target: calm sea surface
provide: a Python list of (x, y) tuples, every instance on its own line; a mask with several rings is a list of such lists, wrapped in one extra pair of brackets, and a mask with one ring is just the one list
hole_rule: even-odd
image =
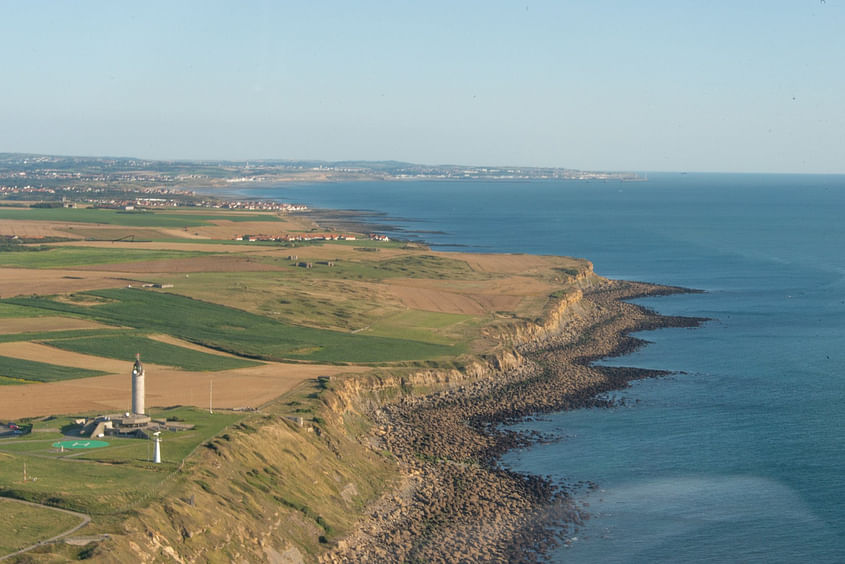
[(707, 293), (641, 300), (662, 313), (711, 317), (713, 321), (698, 329), (668, 329), (639, 335), (653, 343), (637, 353), (606, 363), (673, 370), (672, 376), (639, 382), (615, 395), (626, 398), (626, 407), (557, 413), (520, 425), (559, 435), (563, 440), (510, 453), (503, 461), (508, 467), (570, 481), (589, 480), (599, 483), (597, 491), (578, 491), (577, 498), (593, 516), (552, 559), (573, 562), (845, 562), (845, 218), (845, 176), (652, 174), (647, 182), (392, 182), (303, 185), (242, 191), (249, 195), (303, 203), (317, 207), (381, 211), (408, 238), (424, 239), (439, 249), (572, 255), (591, 259), (599, 275), (706, 289)]

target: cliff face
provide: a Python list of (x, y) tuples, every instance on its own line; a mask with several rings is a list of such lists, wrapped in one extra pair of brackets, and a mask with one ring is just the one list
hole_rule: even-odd
[(372, 413), (404, 397), (413, 397), (423, 393), (454, 389), (519, 368), (526, 360), (517, 349), (527, 343), (542, 342), (568, 332), (581, 314), (582, 288), (602, 283), (590, 270), (577, 274), (577, 285), (550, 303), (541, 320), (508, 320), (488, 329), (488, 336), (501, 344), (490, 353), (464, 362), (459, 368), (420, 370), (387, 370), (308, 383), (293, 399), (279, 400), (197, 449), (165, 497), (136, 512), (124, 525), (94, 552), (102, 561), (237, 561), (314, 562), (327, 546), (350, 532), (365, 510), (387, 490), (402, 488), (401, 468), (392, 454), (383, 448), (373, 433)]

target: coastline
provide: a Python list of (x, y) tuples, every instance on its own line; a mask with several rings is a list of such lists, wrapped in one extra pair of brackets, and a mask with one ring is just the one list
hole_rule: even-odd
[(384, 561), (509, 561), (538, 562), (589, 517), (574, 501), (573, 494), (580, 487), (595, 488), (595, 484), (556, 484), (546, 477), (520, 474), (501, 467), (499, 461), (504, 452), (550, 438), (500, 429), (502, 424), (517, 422), (536, 414), (589, 407), (612, 407), (613, 401), (600, 397), (605, 392), (625, 388), (629, 381), (668, 374), (657, 370), (595, 366), (594, 360), (631, 353), (645, 342), (630, 336), (631, 332), (670, 327), (696, 327), (705, 319), (663, 316), (641, 306), (622, 301), (640, 297), (695, 292), (681, 288), (599, 279), (570, 310), (556, 335), (516, 347), (522, 360), (513, 368), (492, 374), (455, 389), (422, 396), (405, 396), (397, 402), (381, 406), (371, 413), (378, 427), (370, 439), (374, 448), (389, 450), (399, 462), (403, 478), (398, 487), (384, 495), (352, 533), (319, 558), (323, 562)]

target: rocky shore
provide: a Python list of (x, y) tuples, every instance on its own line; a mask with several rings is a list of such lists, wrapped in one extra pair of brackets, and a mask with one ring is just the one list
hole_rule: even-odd
[(483, 561), (537, 562), (588, 516), (574, 503), (572, 493), (576, 487), (596, 487), (592, 484), (557, 484), (545, 477), (519, 474), (500, 467), (498, 460), (505, 451), (547, 438), (500, 429), (502, 423), (514, 423), (534, 414), (586, 407), (610, 406), (613, 402), (602, 395), (606, 392), (626, 387), (631, 380), (659, 375), (659, 371), (591, 365), (598, 358), (627, 354), (643, 344), (628, 333), (665, 327), (695, 327), (702, 319), (663, 316), (621, 300), (689, 291), (684, 289), (629, 282), (602, 281), (589, 288), (554, 336), (518, 347), (522, 360), (516, 368), (483, 378), (455, 389), (421, 397), (406, 397), (371, 414), (378, 426), (372, 438), (374, 448), (393, 453), (403, 469), (402, 483), (372, 507), (368, 516), (353, 533), (320, 558), (322, 562), (474, 562)]

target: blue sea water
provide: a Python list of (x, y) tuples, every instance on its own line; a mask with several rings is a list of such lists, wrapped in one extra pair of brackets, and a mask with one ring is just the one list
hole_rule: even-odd
[(300, 185), (248, 190), (247, 195), (299, 202), (318, 207), (381, 211), (409, 238), (421, 238), (442, 249), (572, 255), (590, 259), (601, 275), (699, 288), (707, 292), (639, 301), (663, 313), (708, 317), (714, 320), (697, 329), (666, 329), (639, 335), (652, 343), (630, 356), (602, 361), (609, 364), (674, 370), (670, 376), (637, 382), (615, 395), (626, 398), (625, 407), (574, 411), (548, 415), (519, 426), (562, 436), (562, 440), (509, 453), (502, 462), (512, 468), (574, 482), (589, 479), (599, 487), (575, 494), (592, 517), (552, 557), (552, 561), (640, 563), (668, 562), (845, 562), (845, 234), (845, 176), (673, 174), (650, 175), (647, 182), (379, 182)]

